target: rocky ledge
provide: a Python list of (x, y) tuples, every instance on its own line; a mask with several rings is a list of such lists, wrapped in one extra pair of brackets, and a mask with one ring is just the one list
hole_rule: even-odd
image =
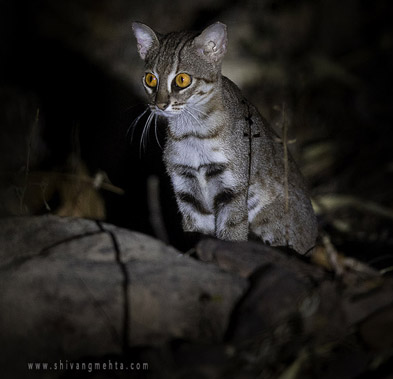
[[(176, 377), (217, 378), (289, 377), (313, 377), (328, 378), (349, 372), (349, 377), (384, 369), (388, 366), (393, 339), (393, 281), (372, 272), (353, 272), (339, 278), (304, 257), (254, 242), (232, 243), (209, 239), (201, 241), (188, 256), (152, 237), (100, 222), (51, 216), (5, 218), (0, 220), (0, 338), (3, 347), (0, 362), (5, 377), (34, 377), (47, 378), (90, 377), (99, 378), (127, 376), (125, 371), (108, 372), (97, 370), (91, 373), (69, 369), (55, 370), (53, 364), (60, 362), (142, 361), (149, 363), (149, 370), (134, 372), (132, 377), (171, 378)], [(28, 367), (29, 362), (50, 362), (52, 369), (33, 374)]]

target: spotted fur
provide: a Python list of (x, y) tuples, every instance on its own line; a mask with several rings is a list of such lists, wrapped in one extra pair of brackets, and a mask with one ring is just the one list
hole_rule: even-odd
[[(285, 209), (283, 147), (272, 130), (265, 122), (256, 109), (243, 96), (235, 84), (221, 74), (221, 62), (226, 50), (227, 40), (226, 25), (219, 23), (213, 24), (200, 33), (182, 32), (163, 35), (156, 33), (144, 24), (134, 23), (133, 27), (141, 57), (145, 62), (145, 71), (154, 75), (159, 83), (153, 89), (142, 80), (148, 96), (150, 109), (154, 114), (165, 117), (168, 121), (167, 139), (164, 154), (165, 165), (172, 182), (178, 206), (183, 217), (183, 230), (200, 232), (228, 240), (247, 240), (250, 234), (272, 245), (287, 245), (304, 254), (314, 245), (317, 230), (315, 217), (304, 184), (303, 179), (291, 157), (289, 161), (289, 210)], [(191, 84), (185, 88), (177, 88), (175, 78), (180, 72), (191, 76)]]

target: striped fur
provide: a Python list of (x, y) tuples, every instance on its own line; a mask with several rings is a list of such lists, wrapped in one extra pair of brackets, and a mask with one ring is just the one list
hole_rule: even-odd
[[(134, 23), (133, 27), (141, 57), (145, 60), (145, 71), (154, 75), (158, 81), (156, 88), (151, 88), (143, 81), (149, 100), (150, 109), (154, 114), (165, 117), (168, 121), (167, 139), (164, 154), (165, 165), (172, 182), (178, 206), (183, 218), (184, 231), (196, 231), (228, 240), (247, 240), (251, 234), (272, 245), (288, 245), (303, 254), (314, 245), (316, 236), (316, 220), (301, 175), (290, 157), (289, 190), (289, 210), (285, 211), (284, 185), (283, 148), (270, 128), (263, 120), (256, 109), (244, 99), (239, 89), (228, 79), (221, 75), (221, 61), (226, 51), (227, 37), (225, 24), (215, 23), (201, 33), (184, 32), (161, 35), (142, 24)], [(187, 73), (191, 78), (190, 86), (180, 89), (174, 82), (179, 73)]]

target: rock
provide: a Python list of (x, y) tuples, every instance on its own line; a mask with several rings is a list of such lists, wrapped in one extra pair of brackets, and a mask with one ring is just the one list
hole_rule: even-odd
[(42, 217), (0, 219), (0, 326), (0, 339), (3, 346), (7, 346), (1, 357), (1, 365), (13, 378), (16, 370), (21, 372), (18, 377), (29, 376), (26, 367), (28, 362), (55, 362), (60, 359), (79, 360), (85, 357), (98, 357), (125, 354), (131, 346), (158, 346), (175, 339), (214, 343), (222, 340), (227, 328), (232, 310), (248, 286), (246, 280), (211, 265), (199, 262), (152, 238), (142, 234), (125, 230), (103, 223), (85, 220), (45, 216)]
[[(236, 367), (245, 368), (250, 377), (277, 377), (308, 378), (315, 377), (315, 367), (329, 367), (326, 371), (318, 374), (318, 378), (355, 377), (371, 369), (370, 361), (382, 367), (390, 355), (389, 350), (393, 344), (392, 322), (393, 280), (379, 276), (378, 272), (368, 271), (345, 273), (343, 278), (336, 278), (328, 272), (313, 264), (304, 257), (254, 242), (236, 243), (210, 239), (201, 241), (196, 248), (197, 255), (202, 261), (213, 262), (229, 272), (235, 272), (244, 277), (249, 278), (250, 286), (233, 313), (226, 340), (234, 349), (237, 362)], [(294, 362), (283, 370), (285, 362)], [(236, 377), (231, 370), (231, 377)]]
[(309, 276), (316, 280), (322, 280), (325, 276), (325, 272), (319, 267), (310, 265), (305, 257), (300, 256), (297, 252), (287, 250), (283, 251), (279, 248), (271, 247), (255, 241), (234, 243), (210, 239), (206, 239), (199, 242), (196, 248), (196, 253), (199, 259), (206, 262), (214, 262), (221, 268), (231, 272), (235, 272), (243, 277), (250, 277), (255, 271), (272, 264), (277, 264), (282, 268), (287, 267), (297, 272), (297, 276), (303, 278)]
[[(50, 216), (0, 219), (0, 341), (4, 347), (0, 360), (2, 377), (30, 378), (33, 372), (27, 369), (28, 362), (47, 362), (53, 365), (98, 362), (102, 365), (111, 362), (148, 362), (149, 372), (131, 373), (137, 378), (221, 378), (286, 377), (319, 378), (350, 377), (383, 372), (388, 365), (393, 344), (392, 320), (393, 279), (381, 277), (376, 271), (344, 272), (342, 277), (336, 277), (304, 256), (254, 242), (231, 242), (209, 239), (201, 241), (195, 248), (196, 259), (182, 254), (152, 237), (100, 222)], [(73, 370), (40, 370), (40, 378), (75, 378)], [(100, 370), (88, 377), (106, 378), (107, 372)], [(120, 372), (110, 369), (111, 375), (127, 378), (127, 371)], [(85, 371), (80, 377), (87, 377)]]

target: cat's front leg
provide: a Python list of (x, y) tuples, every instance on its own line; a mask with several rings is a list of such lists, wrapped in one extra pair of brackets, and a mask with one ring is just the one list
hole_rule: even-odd
[(247, 240), (248, 236), (248, 216), (246, 204), (246, 196), (247, 191), (244, 187), (239, 189), (225, 189), (221, 191), (216, 195), (214, 200), (215, 206), (215, 221), (216, 237), (220, 239), (238, 241)]
[(182, 227), (185, 232), (196, 232), (215, 236), (215, 218), (213, 213), (208, 211), (203, 205), (201, 201), (193, 194), (189, 192), (176, 192), (176, 198), (179, 209), (182, 215)]

